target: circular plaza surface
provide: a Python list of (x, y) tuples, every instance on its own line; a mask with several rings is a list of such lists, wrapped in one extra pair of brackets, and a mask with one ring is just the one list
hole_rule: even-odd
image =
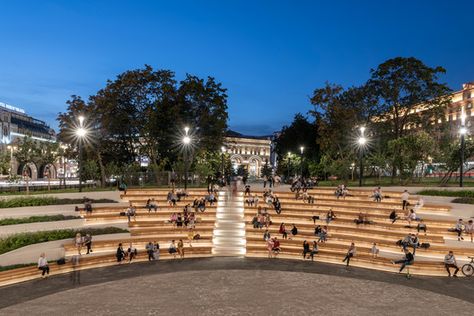
[(452, 314), (461, 315), (472, 315), (474, 305), (467, 301), (436, 293), (403, 285), (348, 277), (313, 273), (261, 270), (219, 269), (213, 270), (185, 271), (143, 275), (115, 280), (97, 284), (72, 288), (7, 307), (0, 310), (0, 314), (9, 315), (173, 315), (308, 315), (312, 314), (335, 315), (444, 315)]

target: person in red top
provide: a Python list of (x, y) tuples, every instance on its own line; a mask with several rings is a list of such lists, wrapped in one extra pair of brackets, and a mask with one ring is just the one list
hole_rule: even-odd
[(278, 241), (276, 237), (273, 240), (273, 246), (272, 250), (275, 256), (278, 255), (281, 249), (280, 248), (280, 242)]

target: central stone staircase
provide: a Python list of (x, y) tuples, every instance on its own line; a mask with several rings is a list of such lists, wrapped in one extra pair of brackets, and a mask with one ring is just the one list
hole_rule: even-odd
[(238, 256), (243, 257), (246, 253), (246, 246), (245, 227), (244, 198), (242, 192), (220, 191), (218, 197), (218, 204), (216, 212), (216, 217), (215, 226), (213, 232), (213, 243), (212, 254), (215, 256)]

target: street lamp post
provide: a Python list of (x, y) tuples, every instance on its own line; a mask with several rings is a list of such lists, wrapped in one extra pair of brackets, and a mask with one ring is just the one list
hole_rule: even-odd
[(359, 151), (359, 160), (360, 164), (359, 169), (359, 187), (362, 187), (363, 171), (363, 153), (364, 147), (367, 141), (367, 140), (364, 135), (365, 129), (365, 127), (360, 127), (360, 135), (358, 139)]
[(78, 162), (79, 188), (79, 192), (82, 192), (82, 171), (83, 167), (82, 162), (82, 158), (83, 144), (84, 138), (87, 133), (86, 129), (84, 127), (84, 115), (83, 117), (82, 115), (78, 117), (79, 121), (79, 126), (76, 131), (76, 134), (78, 138), (79, 155)]
[(288, 164), (287, 169), (288, 179), (290, 179), (290, 177), (291, 171), (290, 173), (291, 165), (291, 152), (288, 152)]
[(305, 149), (304, 146), (301, 146), (300, 149), (301, 157), (300, 170), (301, 168), (300, 173), (301, 171), (300, 175), (302, 179), (303, 177), (303, 163), (304, 155), (303, 157), (304, 149)]
[(222, 173), (221, 178), (222, 176), (222, 180), (224, 183), (225, 175), (225, 170), (224, 155), (226, 151), (226, 149), (223, 145), (221, 148), (221, 163)]
[(459, 183), (460, 187), (463, 187), (463, 181), (464, 165), (464, 161), (465, 141), (465, 135), (467, 132), (467, 130), (465, 126), (465, 121), (466, 115), (465, 117), (464, 107), (462, 107), (461, 120), (461, 125), (460, 130), (461, 142), (460, 161), (460, 181)]
[(189, 136), (189, 128), (187, 127), (185, 127), (185, 136), (183, 137), (184, 153), (185, 174), (185, 180), (184, 187), (185, 193), (187, 190), (188, 172), (188, 158), (187, 154), (188, 146), (191, 142), (191, 138)]

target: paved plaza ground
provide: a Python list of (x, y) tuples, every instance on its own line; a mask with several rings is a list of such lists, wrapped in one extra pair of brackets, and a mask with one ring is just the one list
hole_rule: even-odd
[(206, 259), (171, 260), (81, 271), (81, 285), (73, 285), (68, 275), (53, 276), (46, 280), (37, 280), (0, 288), (0, 314), (17, 315), (62, 315), (66, 314), (83, 315), (165, 315), (178, 313), (185, 315), (297, 315), (324, 313), (328, 315), (406, 315), (410, 314), (425, 315), (444, 315), (448, 314), (472, 315), (474, 286), (474, 280), (465, 278), (455, 279), (418, 277), (408, 280), (400, 275), (355, 268), (347, 268), (323, 263), (315, 264), (285, 260), (229, 258), (210, 258)]

